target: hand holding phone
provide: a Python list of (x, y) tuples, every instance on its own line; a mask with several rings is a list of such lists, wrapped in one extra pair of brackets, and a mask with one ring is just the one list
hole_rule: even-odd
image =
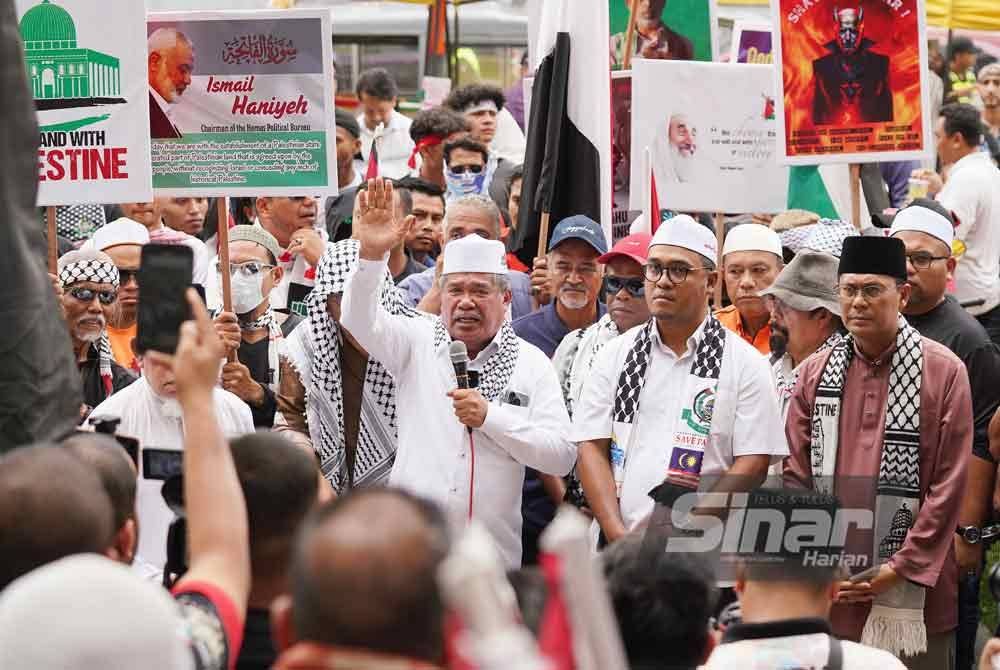
[(185, 293), (191, 285), (193, 266), (193, 254), (190, 248), (183, 246), (148, 244), (142, 247), (140, 268), (138, 273), (139, 289), (136, 348), (140, 354), (151, 350), (171, 354), (176, 351), (181, 323), (190, 319), (191, 311)]

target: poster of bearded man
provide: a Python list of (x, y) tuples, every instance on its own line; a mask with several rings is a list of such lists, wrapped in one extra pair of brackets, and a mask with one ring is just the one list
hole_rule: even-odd
[[(774, 82), (771, 65), (757, 64), (662, 61), (639, 59), (633, 66), (632, 153), (638, 157), (642, 149), (649, 148), (651, 176), (644, 175), (641, 160), (631, 162), (631, 208), (642, 211), (649, 188), (640, 187), (644, 179), (651, 179), (659, 208), (677, 211), (700, 211), (741, 213), (782, 211), (787, 207), (788, 169), (778, 164), (776, 157), (778, 138), (774, 99)], [(679, 99), (675, 91), (698, 90), (698, 95)]]
[(924, 9), (923, 0), (778, 0), (772, 4), (778, 101), (778, 122), (781, 129), (778, 160), (786, 164), (854, 163), (925, 159), (931, 151), (929, 110)]

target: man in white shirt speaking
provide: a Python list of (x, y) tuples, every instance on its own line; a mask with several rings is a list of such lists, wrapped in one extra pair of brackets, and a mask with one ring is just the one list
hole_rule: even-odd
[[(453, 520), (475, 518), (489, 529), (509, 569), (521, 565), (521, 493), (525, 465), (552, 475), (566, 475), (575, 461), (576, 449), (568, 440), (569, 421), (554, 368), (543, 352), (516, 336), (505, 316), (511, 297), (503, 243), (473, 235), (453, 241), (446, 247), (442, 270), (442, 306), (440, 319), (402, 319), (386, 312), (376, 298), (385, 274), (388, 251), (402, 242), (414, 219), (394, 220), (391, 184), (380, 179), (371, 181), (359, 196), (360, 220), (353, 233), (360, 241), (359, 266), (347, 282), (342, 301), (341, 322), (363, 348), (382, 363), (395, 379), (399, 446), (389, 482), (440, 503)], [(453, 343), (463, 343), (467, 350), (469, 372), (478, 373), (476, 388), (460, 389), (450, 353)]]
[[(652, 319), (607, 343), (597, 355), (574, 410), (572, 437), (579, 445), (578, 471), (589, 506), (609, 543), (624, 535), (650, 516), (655, 504), (649, 493), (664, 482), (689, 490), (709, 488), (717, 492), (748, 491), (762, 481), (771, 462), (788, 454), (768, 361), (738, 335), (724, 328), (708, 309), (708, 300), (718, 279), (715, 266), (717, 242), (710, 230), (683, 214), (661, 224), (651, 241), (644, 270), (645, 294)], [(714, 479), (710, 486), (702, 477)]]

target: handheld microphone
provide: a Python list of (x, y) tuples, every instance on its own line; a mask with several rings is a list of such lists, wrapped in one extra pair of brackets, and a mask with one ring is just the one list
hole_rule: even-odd
[(455, 340), (451, 343), (449, 349), (449, 354), (456, 376), (458, 388), (462, 389), (466, 389), (470, 388), (468, 371), (467, 367), (469, 362), (467, 348), (464, 342)]

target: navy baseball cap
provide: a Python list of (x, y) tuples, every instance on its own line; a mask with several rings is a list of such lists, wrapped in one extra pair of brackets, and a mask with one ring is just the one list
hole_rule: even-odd
[(596, 222), (584, 215), (574, 215), (564, 219), (556, 226), (550, 239), (548, 247), (549, 252), (565, 241), (571, 239), (579, 239), (587, 243), (600, 255), (606, 254), (608, 250), (607, 241), (602, 227)]

